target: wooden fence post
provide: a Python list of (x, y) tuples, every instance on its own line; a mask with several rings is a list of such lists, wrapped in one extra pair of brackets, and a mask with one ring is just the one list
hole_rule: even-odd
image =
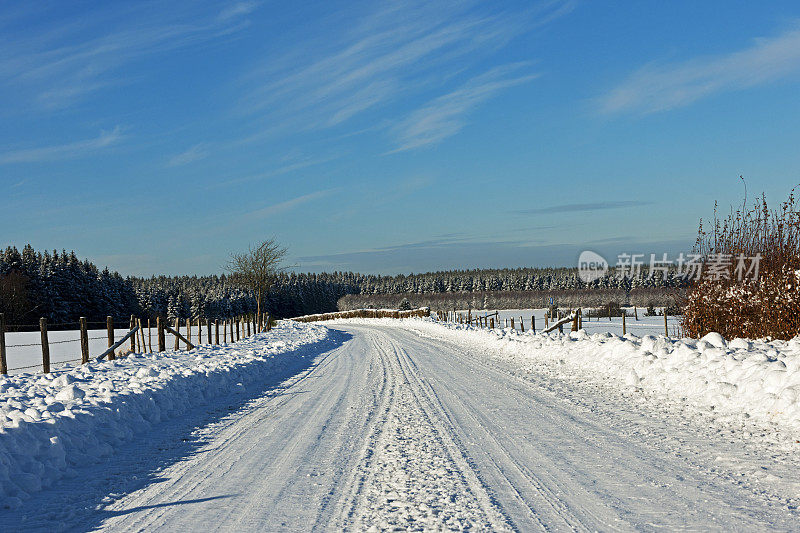
[[(113, 346), (115, 342), (115, 336), (113, 320), (113, 316), (107, 316), (106, 323), (107, 328), (108, 346), (109, 347)], [(115, 355), (112, 350), (108, 357), (108, 360), (115, 360)]]
[(514, 319), (512, 316), (510, 319), (510, 325), (512, 330), (515, 329)]
[(40, 318), (41, 346), (42, 344), (42, 364), (44, 373), (50, 373), (50, 359), (49, 344), (47, 323), (47, 319), (43, 317), (44, 318)]
[(158, 315), (157, 320), (157, 326), (158, 348), (158, 352), (164, 352), (166, 349), (166, 343), (164, 326), (162, 317)]
[[(180, 343), (179, 338), (175, 335), (174, 348), (175, 352), (180, 350)], [(179, 333), (180, 333), (180, 318), (176, 317), (175, 320), (175, 331)]]
[(4, 313), (0, 313), (0, 374), (4, 375), (8, 373), (7, 364), (6, 353), (5, 330), (6, 329)]
[(187, 340), (188, 340), (190, 344), (192, 340), (192, 328), (191, 319), (187, 317), (186, 321), (187, 329)]
[[(130, 350), (135, 353), (136, 351), (136, 337), (137, 336), (133, 335), (130, 340), (131, 342)], [(130, 328), (128, 329), (133, 329), (135, 326), (135, 316), (131, 314), (130, 323)]]
[(88, 363), (89, 359), (88, 332), (87, 321), (86, 317), (80, 317), (79, 321), (80, 325), (80, 333), (81, 355), (81, 363), (84, 364)]
[(240, 332), (241, 317), (237, 317), (236, 322), (236, 340), (238, 341), (241, 339)]
[(251, 334), (250, 331), (250, 322), (249, 317), (246, 316), (245, 318), (246, 328), (246, 332), (248, 338)]
[(139, 329), (138, 333), (140, 337), (141, 343), (141, 352), (146, 354), (147, 350), (147, 345), (145, 341), (143, 323), (142, 319), (137, 319), (137, 325)]
[(531, 322), (531, 329), (534, 334), (536, 333), (535, 316), (536, 315), (532, 315)]
[(668, 326), (667, 311), (665, 307), (663, 313), (664, 317), (665, 337), (668, 337), (669, 335), (668, 330)]
[(149, 318), (147, 319), (148, 339), (148, 349), (150, 353), (153, 353), (152, 340), (151, 323), (151, 319)]
[(208, 343), (209, 345), (213, 344), (212, 333), (212, 324), (209, 318), (206, 318), (206, 327), (207, 331)]
[(521, 332), (525, 333), (524, 332), (525, 330), (524, 327), (524, 321), (522, 316), (520, 316), (520, 320)]
[(227, 323), (227, 319), (224, 319), (223, 322), (222, 326), (223, 330), (223, 343), (227, 345), (227, 330), (228, 332)]
[[(490, 323), (490, 329), (494, 329), (494, 325), (495, 319), (493, 318), (491, 318), (489, 319)], [(499, 324), (498, 325), (499, 327)]]
[(623, 309), (622, 314), (622, 328), (623, 336), (626, 335), (626, 313)]
[(219, 320), (215, 319), (214, 323), (215, 327), (215, 344), (219, 346)]

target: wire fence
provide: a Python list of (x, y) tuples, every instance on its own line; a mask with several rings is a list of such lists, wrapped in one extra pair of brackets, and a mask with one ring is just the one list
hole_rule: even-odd
[(604, 332), (618, 334), (630, 333), (632, 329), (643, 334), (663, 335), (667, 337), (683, 337), (682, 317), (678, 315), (644, 315), (640, 318), (630, 314), (608, 317), (593, 317), (583, 316), (580, 308), (563, 314), (559, 311), (545, 311), (544, 316), (532, 314), (501, 317), (500, 312), (478, 311), (474, 312), (445, 311), (441, 310), (433, 313), (436, 319), (445, 322), (453, 322), (463, 324), (471, 324), (481, 328), (492, 329), (505, 329), (509, 328), (523, 332), (541, 332), (567, 317), (571, 318), (569, 322), (562, 324), (556, 329), (574, 331), (579, 328), (592, 333)]
[[(130, 320), (130, 329), (115, 329), (113, 317), (108, 317), (106, 321), (89, 321), (82, 319), (77, 322), (65, 322), (50, 324), (45, 318), (37, 325), (14, 324), (6, 325), (4, 315), (0, 312), (0, 374), (5, 374), (39, 368), (46, 373), (51, 372), (51, 366), (58, 366), (77, 362), (84, 364), (91, 361), (89, 350), (102, 352), (99, 356), (95, 355), (96, 361), (107, 356), (110, 360), (116, 358), (115, 352), (123, 347), (124, 342), (130, 341), (130, 349), (122, 350), (122, 357), (128, 353), (150, 353), (166, 351), (166, 334), (174, 336), (174, 348), (178, 350), (182, 342), (188, 349), (194, 349), (193, 339), (198, 344), (216, 344), (234, 342), (258, 332), (267, 331), (272, 327), (269, 314), (239, 316), (218, 320), (204, 318), (176, 319), (170, 325), (167, 320), (157, 317), (154, 324), (149, 320), (143, 320), (132, 316)], [(8, 354), (14, 359), (24, 359), (26, 364), (38, 356), (30, 348), (41, 348), (41, 362), (8, 367)], [(70, 356), (68, 345), (76, 345), (81, 357)], [(106, 330), (104, 335), (97, 335), (97, 329), (89, 330), (89, 326), (103, 325)], [(29, 336), (38, 332), (42, 336), (35, 341), (26, 339), (17, 339), (18, 336)], [(67, 347), (66, 353), (62, 348), (53, 355), (59, 360), (51, 360), (51, 347)], [(50, 330), (50, 326), (74, 326), (73, 330)], [(156, 329), (156, 339), (153, 343), (153, 329)], [(25, 328), (36, 328), (29, 331), (19, 331)], [(75, 338), (60, 338), (66, 335)], [(57, 338), (51, 340), (50, 334)], [(5, 341), (14, 339), (10, 344)], [(101, 344), (96, 341), (108, 341)]]

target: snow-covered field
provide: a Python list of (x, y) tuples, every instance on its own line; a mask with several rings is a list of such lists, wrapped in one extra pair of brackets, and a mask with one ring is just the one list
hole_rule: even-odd
[(702, 340), (590, 333), (535, 335), (508, 329), (485, 330), (427, 320), (355, 319), (312, 324), (283, 323), (274, 330), (225, 347), (202, 347), (194, 351), (133, 357), (40, 375), (0, 377), (3, 420), (0, 438), (0, 530), (109, 530), (119, 531), (219, 529), (241, 531), (282, 530), (477, 530), (794, 530), (800, 522), (799, 442), (800, 342), (724, 341), (713, 334)]

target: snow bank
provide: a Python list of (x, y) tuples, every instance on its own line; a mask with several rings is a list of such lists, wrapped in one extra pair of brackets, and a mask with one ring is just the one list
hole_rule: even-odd
[(584, 330), (575, 333), (525, 334), (509, 329), (483, 330), (470, 326), (417, 321), (413, 327), (433, 336), (479, 344), (490, 350), (498, 350), (502, 357), (514, 360), (523, 366), (525, 362), (542, 361), (565, 365), (572, 371), (605, 377), (620, 386), (649, 391), (677, 401), (684, 401), (725, 414), (734, 414), (775, 423), (794, 435), (800, 434), (800, 337), (787, 341), (757, 341), (736, 339), (726, 342), (719, 334), (711, 333), (700, 339), (677, 339), (648, 335), (640, 337), (630, 334), (623, 337), (608, 333), (589, 334)]
[(0, 500), (5, 507), (16, 507), (27, 496), (49, 486), (62, 476), (71, 474), (73, 466), (82, 465), (113, 453), (115, 445), (154, 428), (160, 421), (177, 416), (189, 409), (264, 381), (295, 360), (299, 349), (312, 346), (328, 338), (331, 331), (322, 326), (282, 322), (269, 332), (223, 346), (202, 346), (192, 351), (130, 356), (122, 359), (73, 367), (66, 366), (50, 374), (22, 374), (0, 377)]

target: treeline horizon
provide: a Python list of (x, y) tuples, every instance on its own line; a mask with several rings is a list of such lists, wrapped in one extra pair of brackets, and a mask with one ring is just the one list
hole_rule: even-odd
[[(125, 276), (105, 268), (101, 270), (89, 260), (78, 258), (74, 251), (35, 251), (31, 245), (25, 245), (21, 251), (12, 245), (0, 251), (0, 309), (9, 324), (36, 325), (39, 317), (45, 317), (56, 328), (61, 324), (76, 322), (83, 315), (91, 321), (103, 321), (107, 315), (124, 322), (132, 315), (144, 318), (223, 318), (255, 312), (256, 302), (253, 293), (234, 283), (227, 275)], [(331, 273), (279, 273), (265, 299), (265, 309), (278, 318), (336, 311), (342, 298), (349, 295), (387, 295), (458, 294), (479, 293), (484, 298), (486, 294), (516, 293), (516, 302), (522, 293), (558, 292), (563, 298), (569, 291), (627, 294), (638, 289), (680, 288), (685, 286), (685, 279), (673, 272), (648, 276), (645, 268), (636, 278), (619, 278), (611, 273), (590, 283), (581, 281), (577, 268), (528, 267), (524, 268), (451, 270), (415, 274), (379, 275), (335, 271)], [(438, 300), (458, 301), (462, 299), (455, 297)]]

